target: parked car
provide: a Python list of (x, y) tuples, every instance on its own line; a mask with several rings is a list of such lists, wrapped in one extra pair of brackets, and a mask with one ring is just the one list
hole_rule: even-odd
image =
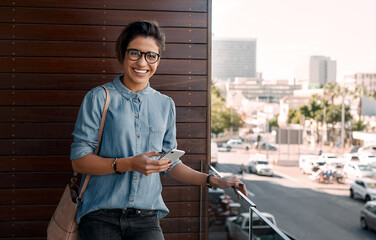
[(263, 154), (257, 154), (255, 155), (251, 155), (250, 159), (249, 160), (249, 166), (248, 168), (250, 173), (255, 173), (261, 175), (273, 176), (273, 168), (272, 166)]
[(373, 153), (373, 155), (376, 155), (376, 145), (374, 144), (370, 145), (368, 145), (361, 147), (358, 149), (358, 153), (362, 153), (366, 152), (369, 153)]
[(361, 210), (361, 214), (360, 219), (361, 228), (366, 229), (368, 229), (376, 231), (376, 201), (368, 201), (363, 207)]
[(238, 149), (249, 150), (251, 147), (251, 145), (245, 142), (244, 139), (240, 138), (231, 138), (231, 139), (226, 142), (228, 143), (225, 143), (221, 146), (224, 147), (225, 147), (227, 151), (231, 151), (233, 149)]
[(345, 163), (345, 165), (343, 171), (346, 178), (356, 179), (357, 178), (373, 177), (376, 175), (374, 171), (373, 173), (371, 166), (370, 168), (370, 165), (362, 163), (358, 161), (352, 161)]
[(218, 159), (218, 147), (217, 143), (213, 142), (211, 142), (211, 164), (214, 168), (216, 166)]
[[(261, 145), (261, 150), (277, 151), (277, 148), (276, 147), (269, 144), (270, 143), (262, 142)], [(259, 143), (256, 143), (256, 147), (254, 148), (258, 149), (259, 147), (259, 145), (258, 147)]]
[(368, 152), (363, 152), (358, 155), (359, 161), (362, 161), (360, 162), (368, 164), (371, 163), (376, 162), (376, 155), (374, 153)]
[(351, 161), (359, 161), (359, 158), (357, 153), (346, 153), (342, 155), (339, 158), (343, 163)]
[(324, 153), (320, 155), (319, 158), (320, 161), (323, 161), (328, 163), (329, 162), (337, 162), (338, 160), (337, 156), (335, 154), (329, 153)]
[(317, 155), (301, 155), (299, 159), (299, 167), (302, 173), (305, 174), (311, 174), (314, 168), (317, 167), (323, 166), (325, 165), (325, 161), (321, 161), (319, 160)]
[(360, 147), (361, 146), (353, 146), (352, 148), (351, 146), (350, 153), (357, 153)]
[(358, 198), (366, 201), (375, 200), (376, 200), (376, 180), (372, 179), (365, 178), (363, 179), (357, 179), (351, 184), (350, 189), (350, 197), (353, 198)]
[[(244, 212), (234, 217), (228, 217), (226, 220), (226, 229), (228, 233), (229, 238), (233, 240), (249, 240), (249, 218), (250, 214), (248, 212)], [(252, 223), (253, 229), (253, 235), (262, 238), (261, 234), (262, 235), (272, 235), (275, 233), (270, 228), (257, 214), (253, 213), (252, 217), (253, 219)], [(275, 217), (271, 214), (266, 212), (262, 212), (263, 216), (267, 218), (270, 222), (276, 225)]]

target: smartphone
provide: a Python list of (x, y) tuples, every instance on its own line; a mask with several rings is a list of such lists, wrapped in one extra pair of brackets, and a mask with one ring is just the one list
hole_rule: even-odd
[(186, 153), (185, 152), (185, 151), (180, 150), (176, 149), (173, 149), (169, 151), (160, 156), (159, 160), (164, 159), (168, 159), (172, 161), (176, 161), (177, 160)]

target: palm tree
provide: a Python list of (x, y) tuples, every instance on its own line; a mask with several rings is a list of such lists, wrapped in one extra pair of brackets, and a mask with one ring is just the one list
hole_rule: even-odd
[(324, 92), (324, 96), (325, 98), (329, 98), (331, 104), (334, 104), (334, 99), (339, 96), (341, 95), (341, 89), (337, 82), (327, 82), (323, 88)]
[(366, 87), (362, 86), (357, 86), (353, 92), (352, 93), (353, 98), (359, 100), (358, 105), (358, 119), (361, 120), (362, 112), (362, 96), (365, 95), (367, 96), (367, 92)]

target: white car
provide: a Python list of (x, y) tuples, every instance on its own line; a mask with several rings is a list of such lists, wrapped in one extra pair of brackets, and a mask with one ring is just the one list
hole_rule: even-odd
[(251, 147), (251, 145), (245, 142), (243, 139), (239, 138), (231, 138), (231, 139), (226, 142), (228, 143), (223, 144), (227, 151), (231, 151), (232, 149), (236, 149), (249, 150)]
[[(245, 240), (249, 239), (249, 216), (250, 216), (249, 212), (245, 212), (233, 217), (228, 217), (226, 220), (226, 229), (231, 240)], [(252, 223), (253, 227), (254, 235), (262, 238), (262, 233), (266, 234), (271, 227), (265, 223), (257, 214), (253, 213), (252, 217), (253, 219)], [(260, 213), (265, 217), (272, 223), (276, 225), (275, 217), (272, 214), (265, 212)]]
[(321, 161), (330, 162), (338, 162), (338, 160), (337, 156), (331, 153), (323, 153), (325, 154), (321, 154), (319, 157), (320, 162)]
[(218, 161), (218, 147), (217, 143), (213, 142), (211, 142), (211, 150), (210, 148), (211, 154), (211, 160), (210, 164), (214, 167), (215, 167)]
[(301, 155), (299, 159), (299, 167), (300, 169), (303, 174), (311, 174), (314, 167), (318, 167), (323, 166), (325, 165), (325, 161), (323, 161), (319, 160), (317, 155)]
[(376, 154), (376, 145), (374, 144), (370, 145), (367, 145), (362, 147), (358, 149), (358, 153), (363, 153), (365, 152), (370, 153), (374, 155)]
[(376, 162), (376, 155), (374, 153), (368, 152), (363, 152), (358, 155), (359, 161), (363, 162), (361, 163), (367, 163), (365, 164)]
[(249, 166), (248, 168), (250, 173), (255, 173), (261, 175), (273, 176), (273, 168), (272, 166), (263, 154), (257, 154), (251, 156), (249, 162)]
[(358, 198), (366, 201), (375, 200), (376, 200), (376, 180), (364, 178), (365, 179), (357, 179), (351, 184), (350, 191), (350, 197), (353, 198)]
[(371, 177), (375, 177), (375, 172), (373, 172), (371, 167), (370, 166), (370, 165), (362, 163), (358, 161), (351, 161), (346, 163), (345, 162), (344, 170), (343, 168), (344, 176), (347, 178), (353, 179), (360, 178)]

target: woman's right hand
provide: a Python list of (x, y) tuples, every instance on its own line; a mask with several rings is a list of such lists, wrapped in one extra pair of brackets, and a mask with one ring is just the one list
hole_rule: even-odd
[(132, 170), (139, 172), (147, 176), (148, 176), (153, 173), (156, 173), (168, 170), (172, 165), (170, 160), (155, 160), (150, 158), (156, 156), (161, 156), (161, 153), (155, 151), (153, 152), (148, 152), (137, 155), (133, 157), (130, 158), (131, 162)]

